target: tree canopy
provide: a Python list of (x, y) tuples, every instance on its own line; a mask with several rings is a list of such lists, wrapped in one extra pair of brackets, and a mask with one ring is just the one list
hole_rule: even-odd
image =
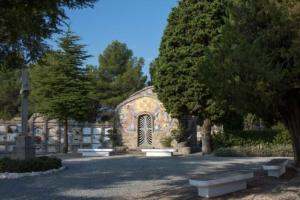
[(14, 117), (19, 113), (20, 101), (19, 95), (20, 91), (21, 84), (20, 83), (20, 71), (18, 70), (3, 70), (0, 70), (0, 119), (10, 119)]
[[(87, 75), (82, 65), (86, 58), (88, 57), (83, 45), (79, 44), (79, 37), (75, 35), (69, 30), (68, 30), (63, 37), (59, 39), (59, 50), (49, 52), (31, 69), (32, 91), (32, 97), (31, 97), (35, 112), (45, 114), (48, 118), (57, 119), (65, 123), (65, 141), (67, 141), (67, 127), (68, 119), (73, 119), (81, 121), (85, 121), (92, 108), (93, 100), (93, 91), (91, 86), (91, 82), (87, 80)], [(66, 142), (64, 152), (67, 152), (68, 147)]]
[(214, 44), (210, 50), (210, 62), (205, 69), (206, 73), (206, 83), (222, 98), (226, 98), (242, 111), (253, 113), (268, 120), (275, 120), (279, 119), (285, 122), (290, 131), (292, 137), (296, 164), (300, 166), (300, 84), (299, 80), (300, 72), (299, 64), (300, 60), (299, 44), (300, 40), (299, 34), (300, 4), (296, 1), (262, 0), (258, 1), (254, 0), (247, 0), (243, 1), (234, 1), (229, 8), (229, 18), (226, 22), (222, 32), (220, 42)]
[(214, 118), (219, 112), (215, 112), (216, 104), (212, 99), (210, 91), (203, 82), (199, 81), (199, 68), (203, 67), (203, 63), (206, 61), (205, 52), (212, 41), (217, 40), (223, 21), (225, 14), (225, 10), (224, 1), (220, 0), (210, 1), (184, 0), (179, 2), (179, 5), (173, 9), (168, 19), (168, 24), (165, 30), (161, 43), (159, 56), (155, 63), (155, 69), (153, 69), (153, 82), (159, 98), (165, 106), (168, 112), (177, 117), (189, 114), (193, 114), (198, 116)]
[(196, 115), (203, 121), (204, 125), (205, 134), (202, 135), (203, 153), (210, 153), (211, 150), (210, 139), (211, 122), (219, 119), (224, 113), (223, 106), (223, 102), (216, 102), (212, 92), (201, 79), (201, 74), (199, 74), (199, 70), (204, 67), (207, 59), (205, 54), (211, 43), (218, 40), (221, 28), (224, 23), (225, 9), (225, 0), (182, 0), (171, 12), (168, 19), (168, 23), (163, 35), (160, 47), (158, 59), (155, 62), (155, 67), (152, 71), (153, 75), (153, 81), (158, 97), (163, 103), (166, 108), (166, 110), (181, 121), (181, 118), (186, 115)]
[(50, 38), (53, 33), (59, 33), (61, 30), (61, 26), (67, 18), (65, 11), (66, 8), (73, 9), (89, 7), (92, 7), (96, 0), (45, 0), (41, 1), (23, 0), (0, 0), (0, 66), (1, 68), (5, 67), (14, 68), (20, 67), (20, 63), (28, 62), (37, 60), (45, 51), (48, 45), (45, 43), (45, 39)]
[(146, 77), (142, 73), (142, 68), (144, 64), (144, 58), (138, 58), (133, 56), (133, 52), (128, 48), (126, 44), (118, 41), (113, 41), (104, 51), (99, 57), (99, 69), (93, 69), (92, 75), (95, 81), (96, 91), (97, 96), (99, 104), (100, 105), (114, 108), (116, 106), (135, 92), (139, 90), (145, 86)]

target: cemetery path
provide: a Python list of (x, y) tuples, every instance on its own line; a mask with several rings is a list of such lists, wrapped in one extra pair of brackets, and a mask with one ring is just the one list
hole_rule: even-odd
[(262, 164), (270, 160), (270, 158), (225, 158), (209, 156), (203, 158), (198, 154), (194, 154), (189, 156), (177, 156), (166, 158), (148, 158), (141, 156), (126, 155), (101, 158), (78, 158), (64, 159), (64, 164), (68, 168), (64, 171), (50, 175), (45, 175), (34, 177), (26, 177), (18, 179), (6, 180), (0, 180), (0, 200), (55, 200), (66, 199), (77, 200), (81, 199), (94, 200), (105, 199), (110, 200), (157, 199), (197, 199), (197, 189), (188, 185), (188, 177), (202, 173), (229, 170), (251, 169), (256, 170), (260, 169)]

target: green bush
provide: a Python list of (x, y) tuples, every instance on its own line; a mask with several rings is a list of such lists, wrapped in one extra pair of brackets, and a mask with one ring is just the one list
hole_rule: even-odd
[(15, 172), (20, 173), (27, 172), (46, 171), (52, 169), (57, 169), (61, 167), (62, 165), (61, 160), (57, 158), (43, 156), (41, 157), (37, 157), (32, 159), (24, 160), (16, 160), (8, 158), (4, 158), (0, 159), (0, 171), (1, 173), (6, 172)]
[(214, 155), (218, 156), (229, 157), (242, 157), (247, 156), (252, 157), (250, 156), (259, 157), (270, 157), (274, 156), (289, 157), (293, 157), (293, 150), (291, 145), (265, 145), (263, 146), (242, 146), (228, 147), (220, 148), (214, 151)]
[(291, 139), (288, 132), (284, 129), (279, 129), (277, 130), (272, 130), (252, 131), (254, 130), (248, 131), (226, 131), (225, 133), (221, 133), (213, 136), (213, 144), (215, 149), (225, 147), (241, 146), (246, 147), (244, 146), (275, 145), (290, 145), (291, 143)]
[(177, 141), (178, 143), (186, 141), (187, 137), (187, 133), (184, 127), (183, 126), (179, 126), (179, 128), (177, 129), (172, 130), (171, 133), (171, 137)]
[(165, 136), (167, 137), (162, 138), (160, 142), (163, 147), (171, 147), (172, 145), (171, 144), (173, 140), (173, 137), (169, 136)]

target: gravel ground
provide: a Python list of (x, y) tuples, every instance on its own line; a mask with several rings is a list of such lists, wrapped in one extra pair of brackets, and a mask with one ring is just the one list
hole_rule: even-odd
[(134, 156), (130, 155), (106, 157), (107, 158), (64, 158), (64, 164), (68, 169), (52, 175), (44, 175), (36, 177), (29, 177), (12, 180), (0, 180), (0, 200), (35, 200), (39, 199), (44, 200), (51, 200), (70, 199), (74, 200), (85, 199), (92, 200), (105, 199), (110, 200), (114, 199), (123, 200), (145, 199), (152, 200), (163, 199), (167, 200), (172, 199), (199, 199), (197, 196), (197, 189), (188, 185), (188, 178), (192, 176), (204, 173), (239, 169), (248, 169), (259, 170), (262, 164), (270, 160), (270, 158), (225, 158), (209, 156), (202, 157), (198, 154), (194, 154), (189, 156), (176, 156), (168, 158), (147, 158), (143, 156)]

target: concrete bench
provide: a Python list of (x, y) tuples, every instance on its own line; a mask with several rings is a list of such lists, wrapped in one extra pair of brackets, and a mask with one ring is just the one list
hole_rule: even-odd
[(268, 172), (268, 176), (277, 177), (277, 178), (284, 174), (286, 171), (286, 167), (288, 163), (288, 160), (286, 159), (274, 159), (272, 160), (264, 165), (263, 164), (263, 169), (267, 171)]
[(171, 157), (175, 151), (175, 149), (142, 149), (142, 152), (145, 152), (147, 157)]
[(217, 173), (216, 173), (198, 176), (199, 177), (194, 177), (189, 180), (189, 184), (198, 188), (198, 195), (202, 197), (206, 197), (207, 198), (220, 196), (229, 193), (234, 192), (248, 188), (247, 187), (247, 180), (252, 178), (254, 177), (254, 173), (249, 171), (239, 171), (235, 172)]
[(78, 149), (78, 152), (82, 154), (82, 156), (94, 157), (97, 156), (110, 156), (113, 151), (113, 149)]

